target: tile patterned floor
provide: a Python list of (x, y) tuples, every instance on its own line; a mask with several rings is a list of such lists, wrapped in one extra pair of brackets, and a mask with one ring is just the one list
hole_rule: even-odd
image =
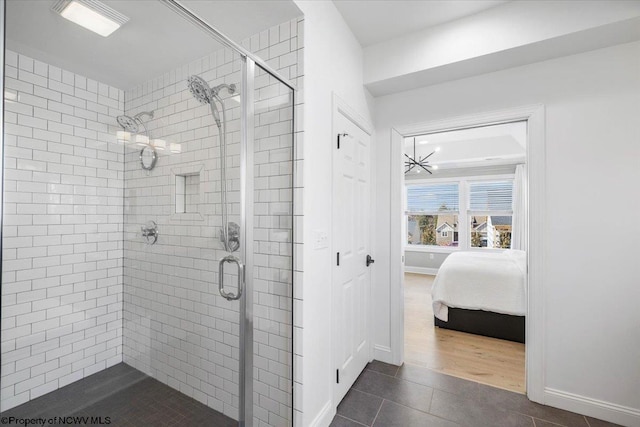
[[(110, 417), (110, 427), (154, 427), (159, 426), (202, 427), (236, 427), (238, 423), (230, 418), (162, 383), (125, 364), (121, 363), (24, 404), (2, 413), (1, 417), (32, 418), (51, 418), (57, 416), (85, 416)], [(96, 426), (105, 424), (77, 423), (71, 425)]]
[(360, 427), (364, 426), (387, 427), (454, 427), (458, 426), (491, 427), (611, 427), (615, 424), (531, 402), (523, 395), (435, 372), (425, 368), (408, 365), (398, 367), (380, 362), (372, 362), (364, 370), (338, 407), (337, 414), (330, 427)]

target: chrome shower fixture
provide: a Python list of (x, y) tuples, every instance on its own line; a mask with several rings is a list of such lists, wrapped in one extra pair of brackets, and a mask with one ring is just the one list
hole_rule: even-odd
[[(219, 131), (220, 139), (219, 145), (221, 164), (221, 177), (222, 227), (220, 231), (220, 239), (224, 247), (227, 252), (234, 252), (238, 250), (240, 246), (240, 227), (235, 223), (228, 221), (227, 186), (226, 171), (226, 151), (227, 147), (226, 138), (226, 122), (225, 118), (226, 110), (224, 100), (218, 95), (222, 89), (226, 89), (229, 94), (236, 94), (236, 84), (221, 84), (211, 88), (207, 82), (198, 75), (193, 75), (188, 78), (187, 82), (189, 90), (196, 100), (203, 104), (209, 104), (211, 112)], [(222, 110), (218, 110), (216, 101), (220, 104)]]
[(218, 95), (221, 89), (226, 88), (230, 94), (234, 94), (236, 91), (236, 84), (221, 84), (212, 88), (209, 85), (206, 81), (199, 76), (193, 75), (188, 78), (188, 86), (193, 96), (200, 102), (204, 104), (212, 102), (212, 98), (218, 98)]
[(226, 84), (221, 84), (212, 88), (209, 85), (205, 80), (198, 76), (193, 75), (188, 78), (188, 86), (191, 93), (197, 101), (203, 104), (209, 104), (215, 121), (218, 127), (222, 125), (219, 112), (215, 101), (217, 100), (222, 106), (224, 115), (224, 110), (225, 106), (223, 101), (218, 94), (221, 90), (226, 88), (230, 95), (236, 93), (236, 88), (235, 84), (228, 85)]
[(143, 117), (147, 116), (147, 120), (152, 119), (154, 116), (153, 110), (149, 112), (143, 112), (139, 113), (132, 117), (125, 115), (121, 115), (116, 118), (119, 125), (126, 131), (133, 133), (138, 133), (139, 129), (139, 126), (142, 126), (146, 134), (147, 132), (146, 126), (144, 124)]

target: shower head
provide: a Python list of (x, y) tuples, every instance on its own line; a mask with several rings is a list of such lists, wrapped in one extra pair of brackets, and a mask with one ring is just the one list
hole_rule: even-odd
[(133, 118), (129, 116), (125, 115), (119, 115), (121, 116), (117, 116), (117, 121), (120, 126), (125, 130), (131, 133), (137, 133), (139, 128), (138, 127), (138, 122)]
[(217, 126), (220, 127), (221, 125), (220, 115), (217, 107), (214, 101), (214, 98), (218, 98), (217, 93), (218, 87), (211, 89), (207, 82), (199, 76), (193, 75), (188, 78), (188, 86), (191, 93), (201, 104), (210, 104), (211, 111)]
[(207, 82), (199, 76), (193, 75), (188, 78), (188, 86), (191, 93), (199, 102), (203, 104), (207, 103), (211, 103), (211, 98), (212, 94), (211, 89)]

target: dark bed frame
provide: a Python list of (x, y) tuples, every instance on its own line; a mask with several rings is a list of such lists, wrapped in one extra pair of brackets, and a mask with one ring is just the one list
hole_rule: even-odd
[(442, 328), (502, 339), (521, 343), (525, 342), (525, 316), (515, 316), (480, 310), (471, 310), (455, 308), (448, 308), (448, 321), (446, 322), (434, 317), (435, 326)]

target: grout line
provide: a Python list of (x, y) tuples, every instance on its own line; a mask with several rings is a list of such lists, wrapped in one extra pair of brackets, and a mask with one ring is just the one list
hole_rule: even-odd
[(591, 425), (588, 420), (586, 416), (587, 415), (583, 415), (584, 418), (587, 425), (587, 426), (591, 427)]
[(383, 399), (377, 412), (376, 415), (373, 420), (371, 426), (373, 427), (374, 424), (377, 419), (383, 405), (385, 401), (385, 399)]
[(350, 418), (346, 416), (340, 414), (336, 414), (336, 416), (343, 418), (344, 418), (357, 424), (360, 425), (367, 427), (371, 427)]
[(377, 374), (383, 375), (391, 378), (395, 378), (403, 380), (401, 378), (397, 378), (395, 375), (393, 376), (379, 371), (367, 368), (364, 370), (368, 370)]
[(432, 388), (432, 391), (431, 396), (429, 401), (428, 412), (430, 413), (433, 401), (433, 397), (435, 393), (435, 389)]
[[(435, 414), (411, 407), (390, 399), (380, 396), (364, 391), (357, 389), (353, 388), (351, 389), (367, 395), (374, 397), (383, 399), (383, 403), (385, 400), (393, 404), (412, 410), (416, 411), (444, 420), (451, 422), (455, 422), (454, 421)], [(433, 393), (432, 398), (433, 400)], [(453, 393), (448, 393), (451, 394)]]
[(565, 427), (565, 425), (553, 422), (539, 418), (534, 417), (529, 415), (514, 411), (511, 411), (519, 414), (528, 416), (532, 418), (534, 423), (534, 426), (537, 426), (536, 420), (541, 421), (545, 423), (555, 425), (553, 426), (558, 426)]

